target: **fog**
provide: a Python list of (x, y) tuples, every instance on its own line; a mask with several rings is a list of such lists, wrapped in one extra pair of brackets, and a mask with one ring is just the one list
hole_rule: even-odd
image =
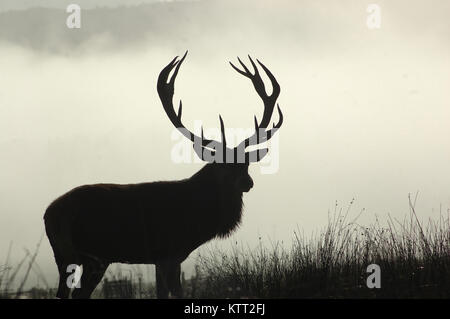
[[(33, 250), (44, 230), (42, 217), (46, 208), (53, 199), (78, 185), (102, 182), (126, 183), (187, 178), (195, 173), (203, 164), (176, 164), (171, 159), (173, 127), (163, 111), (156, 90), (156, 80), (160, 70), (175, 56), (190, 50), (177, 78), (175, 99), (183, 99), (183, 123), (191, 128), (200, 119), (206, 128), (218, 128), (220, 113), (228, 128), (252, 128), (254, 114), (261, 119), (262, 105), (250, 81), (233, 71), (227, 61), (250, 54), (265, 63), (279, 80), (282, 89), (279, 101), (285, 117), (279, 136), (279, 170), (274, 174), (261, 174), (260, 164), (253, 164), (250, 170), (256, 185), (244, 198), (243, 224), (230, 240), (220, 242), (226, 248), (236, 241), (255, 246), (259, 239), (289, 243), (297, 227), (308, 232), (324, 227), (336, 204), (345, 209), (354, 198), (350, 213), (355, 216), (365, 209), (358, 222), (365, 224), (391, 216), (401, 220), (408, 211), (408, 194), (418, 192), (417, 211), (421, 219), (436, 218), (450, 207), (450, 110), (448, 89), (450, 85), (450, 29), (447, 15), (450, 5), (447, 1), (435, 1), (431, 7), (424, 1), (378, 1), (381, 11), (381, 28), (372, 30), (366, 26), (368, 2), (354, 1), (327, 2), (307, 1), (212, 1), (164, 3), (82, 10), (82, 29), (68, 29), (65, 24), (68, 14), (50, 1), (47, 8), (29, 8), (29, 3), (17, 1), (17, 7), (1, 6), (0, 21), (0, 265), (6, 256), (9, 243), (13, 242), (12, 260), (16, 262), (24, 256), (23, 247)], [(51, 286), (56, 284), (56, 267), (48, 241), (45, 237), (37, 260)], [(192, 258), (183, 265), (189, 271)], [(30, 277), (30, 286), (36, 283), (36, 277)]]
[[(164, 2), (173, 2), (174, 0), (79, 0), (75, 1), (71, 0), (38, 0), (40, 1), (32, 0), (3, 0), (0, 4), (0, 11), (24, 10), (37, 7), (65, 9), (69, 4), (75, 3), (81, 6), (85, 9), (89, 9), (107, 7), (134, 6), (147, 3)], [(189, 0), (175, 0), (179, 2), (188, 1)]]

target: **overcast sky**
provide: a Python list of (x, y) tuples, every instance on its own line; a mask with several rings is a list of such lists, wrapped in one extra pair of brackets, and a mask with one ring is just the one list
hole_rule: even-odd
[(160, 2), (172, 2), (174, 1), (160, 0), (2, 0), (0, 4), (0, 11), (17, 10), (21, 10), (36, 7), (59, 8), (64, 8), (68, 5), (74, 3), (79, 5), (84, 8), (89, 9), (99, 7), (114, 7), (124, 5), (137, 5), (145, 3)]
[[(288, 242), (297, 226), (309, 232), (326, 225), (328, 213), (334, 206), (345, 207), (355, 198), (351, 212), (356, 216), (364, 207), (361, 223), (371, 223), (376, 215), (385, 218), (388, 213), (400, 220), (408, 211), (407, 194), (419, 191), (417, 210), (421, 218), (435, 217), (450, 207), (450, 73), (449, 56), (450, 50), (449, 1), (378, 1), (381, 11), (381, 28), (370, 30), (366, 25), (368, 1), (213, 1), (147, 5), (131, 8), (82, 10), (82, 29), (68, 30), (63, 2), (78, 3), (84, 8), (106, 4), (138, 3), (143, 1), (1, 1), (0, 10), (24, 9), (36, 4), (53, 8), (4, 12), (0, 14), (0, 181), (0, 265), (10, 241), (14, 242), (13, 260), (21, 259), (24, 246), (33, 249), (44, 230), (42, 218), (45, 209), (54, 198), (78, 185), (99, 182), (128, 183), (186, 178), (201, 168), (200, 164), (176, 164), (169, 157), (175, 142), (171, 140), (172, 127), (161, 106), (155, 89), (158, 72), (175, 56), (189, 49), (190, 53), (177, 78), (176, 98), (183, 98), (183, 118), (186, 125), (193, 128), (195, 120), (201, 120), (207, 128), (217, 128), (219, 112), (229, 128), (251, 128), (254, 113), (261, 118), (262, 106), (250, 82), (232, 70), (226, 62), (249, 53), (263, 61), (277, 77), (282, 89), (279, 101), (286, 120), (279, 134), (279, 169), (276, 174), (262, 175), (257, 163), (250, 168), (256, 187), (244, 197), (245, 207), (243, 224), (232, 239), (255, 245), (259, 236)], [(56, 269), (49, 244), (45, 239), (38, 261), (52, 284), (56, 283)]]

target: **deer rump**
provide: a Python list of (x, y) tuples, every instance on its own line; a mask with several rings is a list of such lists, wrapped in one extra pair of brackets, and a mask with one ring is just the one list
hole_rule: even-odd
[(44, 216), (47, 234), (57, 259), (64, 264), (80, 264), (83, 257), (92, 258), (105, 263), (119, 262), (124, 263), (142, 263), (151, 264), (168, 260), (181, 263), (194, 250), (202, 244), (217, 236), (223, 237), (229, 234), (239, 223), (241, 218), (242, 194), (233, 196), (216, 192), (213, 186), (200, 190), (188, 180), (183, 181), (146, 183), (125, 185), (109, 184), (85, 185), (76, 188), (57, 199), (49, 206)]

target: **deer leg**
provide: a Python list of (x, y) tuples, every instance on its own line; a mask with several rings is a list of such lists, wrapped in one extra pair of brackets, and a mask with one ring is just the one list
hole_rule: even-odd
[(167, 299), (169, 296), (169, 291), (167, 279), (167, 264), (165, 263), (158, 263), (154, 266), (156, 266), (156, 282), (157, 298), (160, 299)]
[(100, 282), (108, 266), (109, 265), (98, 261), (91, 260), (93, 259), (88, 259), (83, 262), (83, 271), (79, 288), (75, 288), (72, 294), (72, 299), (86, 299), (90, 298), (92, 293)]
[(180, 275), (181, 277), (181, 265), (178, 263), (172, 263), (168, 266), (167, 277), (168, 287), (172, 297), (178, 298), (182, 298), (182, 293), (181, 280)]
[(59, 278), (58, 290), (55, 298), (64, 299), (69, 298), (70, 292), (70, 287), (68, 282), (69, 276), (74, 275), (71, 273), (72, 269), (69, 265), (78, 265), (80, 264), (78, 256), (76, 254), (67, 252), (63, 255), (58, 252), (55, 252), (55, 260), (58, 266)]
[(61, 262), (58, 263), (59, 279), (58, 289), (56, 294), (56, 298), (63, 299), (67, 299), (69, 298), (70, 290), (69, 285), (68, 287), (67, 280), (69, 275), (66, 271), (68, 264)]

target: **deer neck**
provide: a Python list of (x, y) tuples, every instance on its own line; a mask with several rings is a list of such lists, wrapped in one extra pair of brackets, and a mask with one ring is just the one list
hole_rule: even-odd
[(241, 222), (243, 204), (242, 197), (242, 192), (238, 192), (238, 191), (220, 183), (215, 177), (210, 166), (205, 165), (201, 170), (191, 177), (191, 181), (199, 185), (199, 187), (195, 187), (195, 189), (202, 189), (203, 202), (205, 203), (203, 217), (206, 218), (211, 219), (211, 224), (215, 225), (215, 231), (214, 235), (218, 237), (228, 237), (232, 232)]
[(227, 237), (238, 227), (241, 221), (242, 215), (243, 204), (242, 197), (242, 192), (228, 191), (223, 191), (220, 195), (220, 203), (218, 217), (219, 220), (218, 225), (218, 231), (217, 236), (222, 238)]

